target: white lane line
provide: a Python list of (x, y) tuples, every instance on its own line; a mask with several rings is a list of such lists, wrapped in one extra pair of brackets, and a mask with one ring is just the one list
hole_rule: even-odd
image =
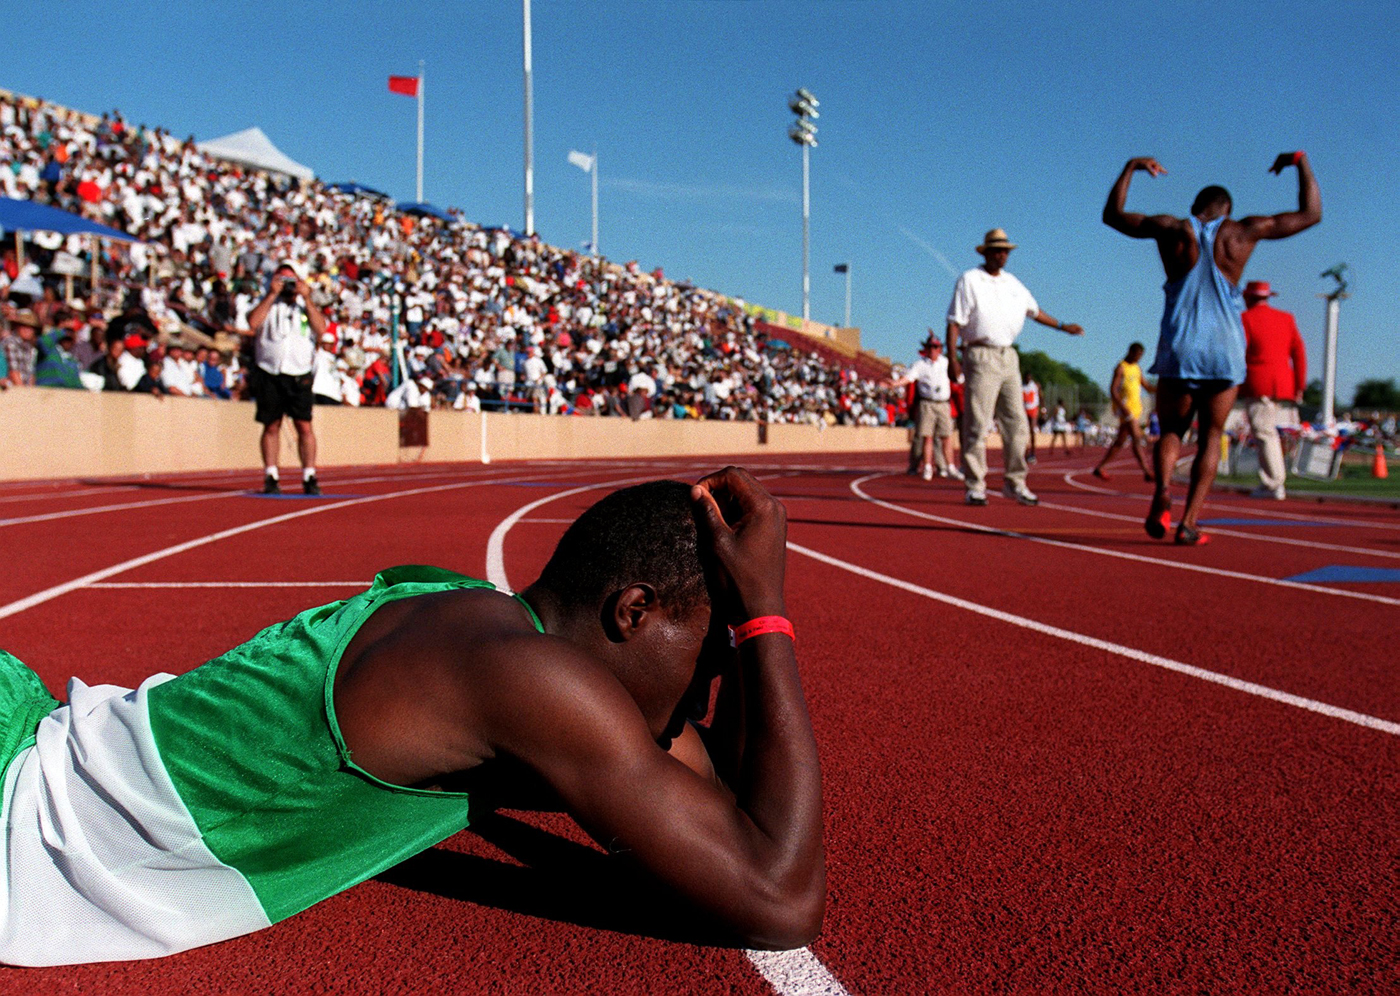
[[(1291, 512), (1273, 508), (1257, 508), (1229, 502), (1207, 501), (1205, 507), (1228, 512), (1266, 518), (1278, 518), (1351, 527), (1390, 530), (1400, 530), (1400, 523), (1380, 522), (1369, 520), (1360, 521), (1303, 513)], [(1062, 479), (1069, 485), (1078, 489), (1109, 496), (1145, 500), (1150, 500), (1151, 495), (1101, 488), (1073, 480), (1082, 470), (1065, 473)]]
[(58, 501), (70, 498), (81, 497), (114, 492), (138, 490), (137, 485), (126, 485), (122, 486), (87, 488), (81, 490), (12, 496), (0, 496), (0, 503), (11, 503), (35, 501)]
[(244, 493), (215, 492), (209, 493), (88, 507), (4, 519), (0, 519), (0, 527), (10, 526), (71, 518), (114, 511), (136, 509), (233, 497)]
[[(850, 994), (808, 948), (780, 952), (744, 950), (745, 955), (780, 996), (850, 996)], [(487, 580), (503, 591), (511, 591), (504, 564), (503, 548), (506, 533), (530, 511), (555, 500), (596, 488), (625, 484), (635, 480), (650, 480), (655, 478), (650, 477), (608, 482), (576, 488), (550, 495), (522, 506), (498, 524), (488, 541)]]
[[(1388, 559), (1400, 559), (1400, 552), (1385, 551), (1310, 540), (1302, 540), (1206, 525), (1206, 529), (1212, 534), (1262, 542), (1268, 542), (1316, 550), (1325, 550)], [(1084, 508), (1041, 500), (1040, 507), (1048, 508), (1118, 521), (1142, 523), (1141, 517)]]
[(1048, 538), (920, 511), (878, 499), (868, 494), (859, 486), (870, 480), (891, 474), (873, 474), (850, 482), (850, 490), (865, 501), (902, 514), (988, 534), (1023, 540), (1034, 543), (1172, 569), (1183, 570), (1280, 587), (1389, 605), (1400, 606), (1400, 599), (1367, 592), (1339, 589), (1323, 585), (1294, 581), (1114, 550)]
[(1230, 676), (1112, 642), (1037, 621), (934, 590), (851, 563), (789, 541), (788, 549), (818, 561), (863, 577), (940, 602), (1020, 627), (1230, 688), (1245, 693), (1393, 735), (1400, 735), (1400, 724)]
[(415, 488), (318, 505), (222, 530), (133, 558), (48, 588), (0, 607), (0, 619), (16, 614), (72, 591), (139, 567), (215, 542), (273, 525), (346, 507), (396, 498), (529, 478), (512, 475), (491, 480), (478, 480)]
[(745, 954), (775, 991), (784, 996), (849, 996), (849, 992), (807, 947), (789, 951), (744, 950)]
[(345, 587), (368, 588), (371, 581), (224, 581), (202, 582), (175, 582), (103, 582), (93, 583), (85, 586), (94, 589), (203, 589), (253, 588), (300, 588)]

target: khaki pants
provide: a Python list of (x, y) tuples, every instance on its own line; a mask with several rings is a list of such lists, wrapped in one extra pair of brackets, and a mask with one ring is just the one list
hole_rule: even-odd
[[(940, 473), (948, 470), (941, 444), (942, 439), (953, 434), (953, 426), (950, 402), (919, 399), (917, 403), (917, 413), (916, 434), (922, 444), (922, 439), (932, 436), (934, 459)], [(922, 452), (919, 459), (922, 463)]]
[(1027, 475), (1026, 450), (1029, 440), (1029, 430), (1021, 392), (1022, 385), (1018, 357), (1014, 348), (974, 345), (964, 348), (965, 401), (962, 422), (962, 459), (967, 491), (984, 492), (987, 469), (985, 438), (994, 418), (1002, 435), (1005, 477), (1013, 486), (1024, 487)]
[(1296, 410), (1292, 404), (1281, 404), (1270, 398), (1251, 398), (1246, 401), (1246, 412), (1251, 431), (1258, 443), (1259, 457), (1259, 477), (1263, 486), (1279, 494), (1284, 490), (1286, 478), (1286, 465), (1277, 425), (1281, 417), (1287, 417), (1296, 422)]

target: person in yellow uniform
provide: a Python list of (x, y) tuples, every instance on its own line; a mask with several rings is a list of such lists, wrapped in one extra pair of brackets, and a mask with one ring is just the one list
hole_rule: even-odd
[(1116, 366), (1110, 387), (1113, 409), (1120, 421), (1116, 436), (1092, 472), (1094, 476), (1104, 480), (1110, 479), (1104, 468), (1120, 448), (1131, 439), (1132, 453), (1143, 473), (1145, 481), (1152, 482), (1154, 477), (1143, 456), (1143, 435), (1140, 423), (1143, 413), (1141, 394), (1143, 389), (1155, 394), (1155, 385), (1144, 383), (1139, 362), (1145, 351), (1143, 344), (1134, 341), (1130, 346), (1124, 359)]

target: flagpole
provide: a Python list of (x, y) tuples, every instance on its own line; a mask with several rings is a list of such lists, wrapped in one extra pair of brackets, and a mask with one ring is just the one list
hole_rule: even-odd
[(418, 102), (417, 113), (417, 155), (416, 198), (418, 203), (423, 203), (423, 163), (424, 141), (424, 62), (420, 59), (420, 70), (418, 78), (417, 93)]
[(845, 327), (847, 328), (851, 327), (851, 266), (848, 262), (846, 274)]
[(532, 114), (532, 52), (531, 29), (531, 0), (523, 0), (523, 67), (524, 89), (524, 179), (525, 237), (534, 235), (533, 168)]
[(600, 258), (600, 253), (598, 242), (598, 158), (597, 149), (595, 144), (594, 149), (592, 168), (592, 251), (595, 258)]

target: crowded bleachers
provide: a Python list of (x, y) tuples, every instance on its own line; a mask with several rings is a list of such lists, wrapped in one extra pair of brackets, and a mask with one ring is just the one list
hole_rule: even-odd
[(830, 350), (783, 348), (737, 299), (562, 249), (500, 229), (403, 213), (370, 192), (300, 181), (223, 162), (163, 130), (129, 123), (116, 111), (96, 117), (0, 92), (0, 195), (50, 204), (125, 231), (140, 243), (100, 243), (97, 286), (89, 286), (91, 242), (85, 237), (34, 233), (22, 247), (7, 232), (0, 275), (5, 362), (10, 383), (23, 383), (28, 368), (47, 361), (54, 385), (237, 398), (246, 396), (248, 317), (281, 259), (304, 264), (315, 301), (329, 319), (317, 356), (314, 391), (320, 402), (336, 404), (533, 410), (546, 413), (888, 425), (903, 415), (896, 394), (854, 361)]

